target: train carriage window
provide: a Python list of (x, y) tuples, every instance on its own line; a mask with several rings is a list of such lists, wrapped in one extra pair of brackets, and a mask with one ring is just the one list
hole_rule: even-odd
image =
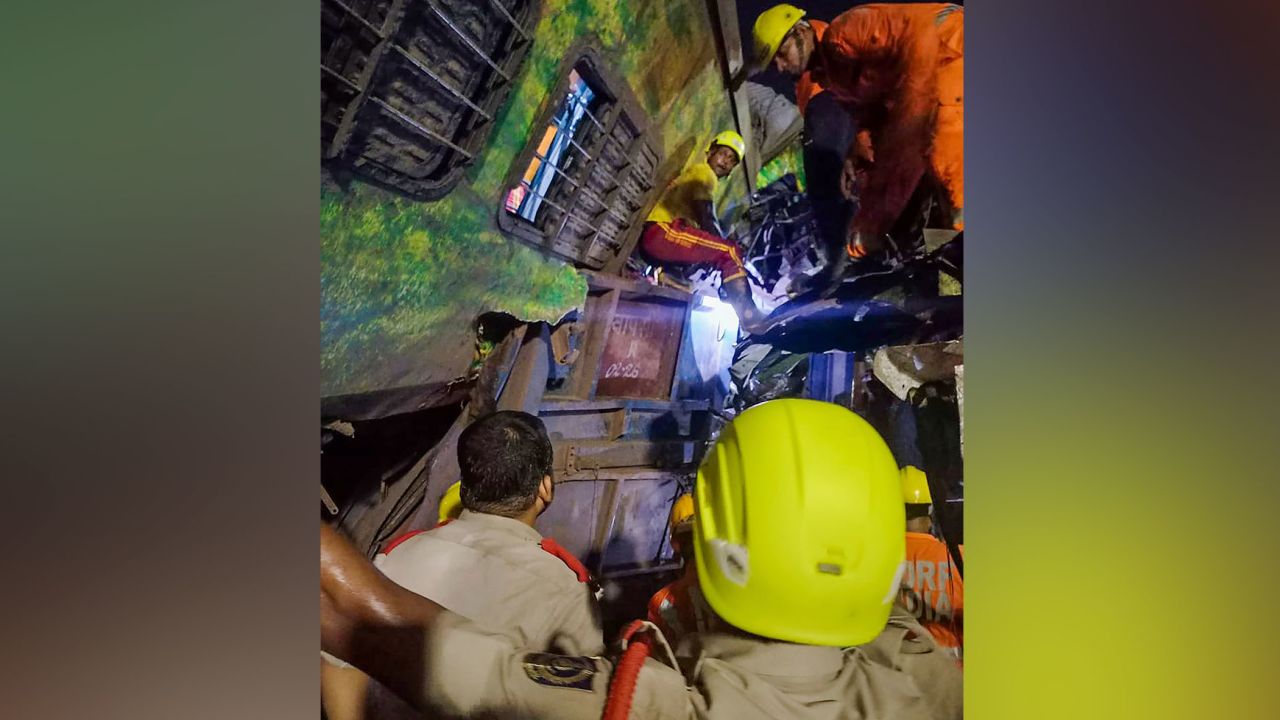
[(568, 68), (541, 122), (536, 124), (529, 146), (517, 161), (499, 213), (500, 223), (505, 230), (535, 245), (590, 269), (599, 269), (619, 255), (626, 241), (628, 231), (636, 227), (653, 185), (659, 158), (652, 139), (646, 135), (647, 123), (629, 89), (609, 76), (594, 55), (586, 53)]
[(415, 199), (432, 200), (447, 194), (488, 138), (494, 119), (530, 46), (536, 0), (321, 0), (322, 20), (321, 73), (322, 105), (322, 162), (329, 169), (348, 173)]

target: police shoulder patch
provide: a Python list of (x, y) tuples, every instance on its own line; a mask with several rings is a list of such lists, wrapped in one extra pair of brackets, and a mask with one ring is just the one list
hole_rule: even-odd
[(593, 659), (589, 657), (559, 655), (544, 653), (529, 653), (523, 657), (523, 667), (527, 676), (536, 683), (554, 687), (593, 691), (592, 682), (597, 669)]

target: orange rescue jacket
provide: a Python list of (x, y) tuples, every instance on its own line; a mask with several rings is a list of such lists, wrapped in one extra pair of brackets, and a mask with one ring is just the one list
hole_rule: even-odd
[[(854, 227), (871, 235), (886, 232), (904, 208), (930, 164), (951, 168), (940, 178), (957, 206), (962, 208), (962, 114), (963, 94), (963, 7), (943, 3), (863, 4), (841, 14), (825, 29), (815, 49), (816, 57), (811, 80), (854, 108), (859, 128), (870, 128), (875, 160), (859, 195), (860, 204)], [(939, 134), (938, 120), (945, 117), (949, 132)], [(956, 109), (939, 114), (939, 105)], [(935, 148), (935, 138), (943, 142), (943, 147)], [(942, 151), (941, 161), (932, 156)]]

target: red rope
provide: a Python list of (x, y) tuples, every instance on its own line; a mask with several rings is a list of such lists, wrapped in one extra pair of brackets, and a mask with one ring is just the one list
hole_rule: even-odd
[(586, 568), (575, 556), (556, 542), (553, 538), (547, 537), (540, 542), (540, 547), (545, 551), (553, 555), (558, 558), (568, 566), (575, 574), (579, 582), (586, 583), (590, 578), (589, 572)]
[[(645, 660), (650, 655), (653, 639), (652, 634), (643, 621), (637, 620), (629, 624), (621, 633), (621, 641), (627, 645), (621, 659), (614, 671), (602, 720), (626, 720), (629, 715), (637, 681)], [(637, 635), (633, 642), (628, 642)]]
[(415, 530), (406, 533), (394, 539), (387, 543), (383, 550), (383, 554), (389, 554), (391, 551), (404, 542), (426, 531), (424, 530)]

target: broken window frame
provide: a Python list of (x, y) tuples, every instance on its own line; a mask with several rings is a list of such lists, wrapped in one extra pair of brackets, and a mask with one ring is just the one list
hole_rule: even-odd
[[(629, 250), (643, 223), (642, 214), (658, 190), (655, 180), (663, 159), (658, 131), (640, 105), (629, 85), (603, 60), (593, 45), (584, 43), (571, 48), (558, 71), (558, 78), (536, 120), (531, 126), (526, 146), (513, 162), (501, 190), (497, 205), (497, 223), (503, 232), (538, 249), (592, 270), (603, 269)], [(569, 151), (585, 156), (586, 162), (579, 162), (566, 173), (556, 166), (557, 186), (567, 182), (572, 188), (566, 199), (542, 200), (562, 209), (564, 216), (554, 228), (544, 226), (545, 220), (531, 222), (506, 209), (508, 192), (521, 183), (546, 129), (561, 110), (570, 88), (570, 75), (575, 69), (602, 102), (585, 121), (585, 126), (598, 126), (598, 132), (580, 133), (586, 141), (581, 143), (576, 135)], [(633, 169), (641, 152), (651, 157), (649, 174), (635, 177), (641, 192), (636, 208), (617, 207), (626, 177), (618, 175), (615, 183), (602, 195), (587, 187), (592, 173), (601, 161), (602, 153), (618, 123), (625, 123), (636, 131), (630, 146), (621, 149), (628, 162), (623, 169)], [(557, 240), (561, 230), (571, 217), (580, 226), (594, 231), (584, 245), (575, 252), (566, 252)], [(600, 222), (604, 215), (612, 215), (620, 229), (612, 241), (602, 235)], [(581, 213), (583, 197), (590, 197), (604, 208), (593, 214)], [(609, 255), (603, 259), (592, 259), (592, 250), (602, 242)]]
[[(507, 28), (495, 48), (485, 48), (484, 38), (477, 41), (440, 0), (391, 0), (385, 4), (372, 0), (321, 0), (322, 4), (348, 21), (363, 26), (362, 31), (339, 33), (328, 47), (321, 47), (321, 87), (340, 86), (353, 95), (344, 103), (335, 100), (331, 107), (322, 103), (322, 124), (334, 127), (332, 135), (322, 126), (322, 167), (337, 179), (356, 178), (419, 201), (438, 200), (451, 192), (488, 140), (533, 42), (533, 25), (541, 15), (541, 0), (471, 0), (477, 12), (486, 12), (490, 23)], [(460, 88), (437, 74), (439, 57), (424, 55), (405, 33), (408, 11), (430, 13), (453, 32), (461, 43), (473, 52), (476, 65), (483, 67), (476, 80)], [(391, 70), (390, 58), (404, 70), (411, 66), (415, 77), (428, 81), (453, 99), (455, 114), (443, 135), (415, 120), (402, 103), (397, 109), (394, 97), (381, 97), (377, 90)], [(393, 126), (420, 137), (420, 145), (406, 144), (405, 148), (442, 148), (442, 155), (428, 155), (428, 162), (440, 163), (429, 177), (416, 177), (365, 155), (356, 138), (370, 135), (373, 128)], [(349, 52), (343, 59), (337, 46), (344, 39), (373, 45), (361, 65)], [(345, 61), (346, 67), (329, 67), (327, 54)], [(323, 111), (331, 108), (342, 108), (336, 122)]]

